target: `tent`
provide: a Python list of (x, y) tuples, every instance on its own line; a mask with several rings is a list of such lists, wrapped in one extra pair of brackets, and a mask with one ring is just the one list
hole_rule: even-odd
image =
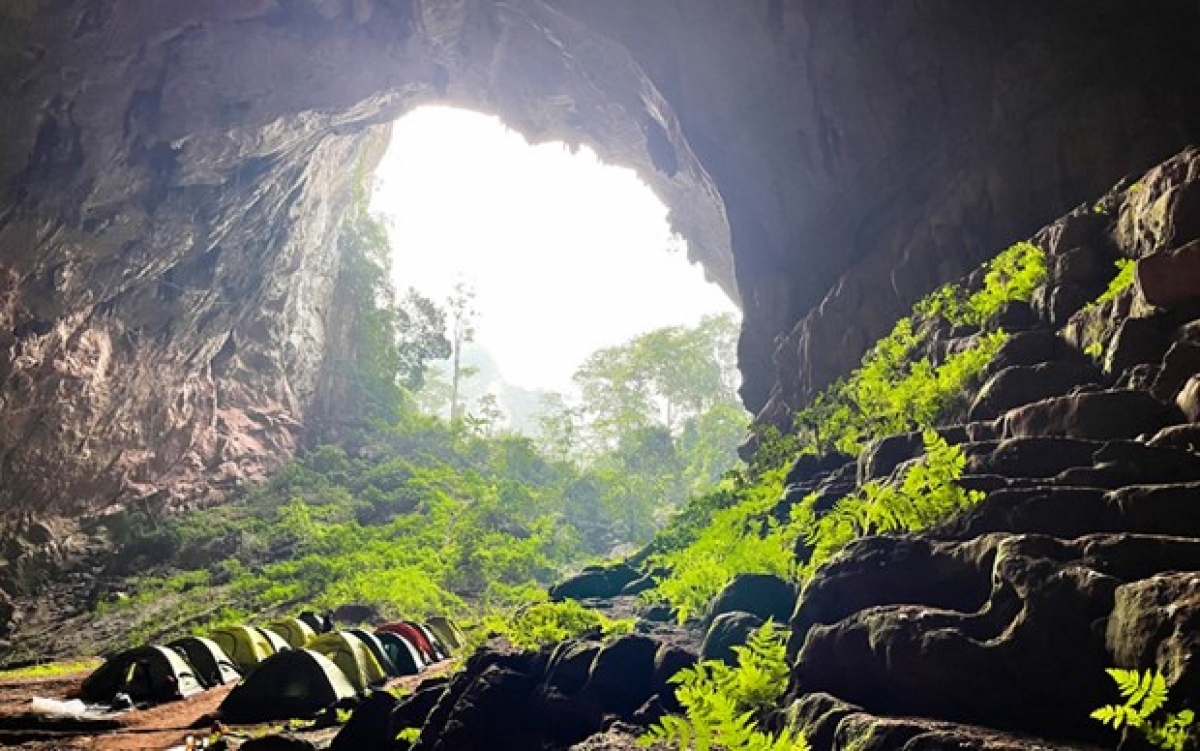
[(425, 668), (425, 663), (415, 646), (397, 633), (380, 631), (375, 634), (395, 668), (398, 675), (414, 675), (419, 673)]
[(407, 622), (395, 622), (378, 627), (375, 632), (390, 632), (402, 636), (415, 646), (420, 654), (425, 664), (436, 662), (437, 658), (431, 645), (423, 633)]
[(240, 625), (221, 628), (211, 632), (210, 637), (232, 660), (241, 672), (246, 672), (263, 660), (275, 653), (272, 643), (257, 629)]
[(219, 707), (221, 719), (236, 723), (253, 723), (296, 718), (309, 718), (329, 705), (355, 696), (355, 690), (341, 670), (324, 656), (307, 649), (286, 650), (267, 658), (248, 674), (244, 680), (232, 690)]
[(308, 644), (307, 648), (328, 658), (339, 667), (358, 692), (365, 692), (370, 684), (386, 681), (387, 675), (368, 647), (355, 636), (346, 632), (332, 632), (318, 637)]
[(450, 650), (455, 651), (463, 649), (467, 643), (466, 636), (453, 621), (445, 617), (436, 616), (427, 620), (427, 625), (431, 631), (439, 637)]
[(305, 611), (296, 617), (311, 628), (315, 634), (322, 634), (331, 631), (331, 621), (328, 616), (322, 617), (311, 611)]
[(266, 628), (282, 637), (291, 648), (302, 648), (317, 635), (314, 630), (306, 623), (298, 618), (287, 618), (268, 624)]
[(442, 641), (426, 624), (412, 621), (408, 621), (409, 625), (419, 630), (430, 645), (437, 660), (441, 660), (449, 658), (451, 653), (450, 649)]
[(346, 631), (360, 640), (372, 653), (388, 676), (397, 676), (402, 675), (391, 660), (378, 638), (373, 634), (361, 628), (351, 628)]
[(82, 682), (81, 699), (91, 702), (111, 702), (117, 692), (127, 693), (134, 702), (163, 701), (184, 698), (204, 690), (189, 664), (176, 652), (166, 647), (151, 645), (125, 651), (109, 659)]
[(192, 668), (196, 676), (206, 688), (238, 681), (241, 676), (233, 662), (213, 640), (202, 637), (190, 636), (171, 642), (168, 646), (184, 657)]
[(291, 648), (286, 639), (273, 630), (257, 626), (250, 626), (250, 628), (258, 631), (270, 644), (272, 649), (272, 653), (276, 653), (287, 650)]

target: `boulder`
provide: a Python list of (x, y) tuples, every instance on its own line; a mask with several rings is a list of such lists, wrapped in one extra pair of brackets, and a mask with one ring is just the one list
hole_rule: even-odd
[(706, 633), (701, 647), (700, 658), (704, 660), (721, 660), (729, 664), (735, 664), (737, 659), (736, 653), (733, 648), (745, 644), (752, 632), (764, 624), (764, 620), (750, 613), (736, 612), (723, 613), (715, 618)]
[[(445, 722), (431, 736), (436, 737), (436, 744), (427, 747), (439, 749), (495, 749), (499, 751), (525, 751), (542, 746), (543, 738), (540, 713), (530, 711), (537, 682), (535, 676), (493, 663), (468, 682), (467, 686), (451, 707)], [(424, 735), (415, 748), (426, 748)]]
[(1004, 415), (1004, 434), (1006, 438), (1049, 436), (1063, 436), (1088, 439), (1132, 438), (1142, 434), (1153, 434), (1167, 425), (1181, 421), (1178, 413), (1162, 404), (1145, 392), (1137, 390), (1109, 390), (1083, 393), (1048, 399), (1009, 411)]
[(601, 567), (588, 567), (581, 572), (551, 587), (549, 593), (552, 599), (558, 601), (568, 599), (580, 600), (594, 598), (608, 599), (619, 595), (625, 587), (642, 576), (637, 570), (625, 564), (618, 564), (613, 566)]
[(1162, 671), (1170, 686), (1172, 698), (1184, 706), (1193, 705), (1200, 697), (1200, 571), (1166, 573), (1118, 587), (1115, 594), (1113, 610), (1107, 622), (1105, 640), (1114, 666), (1140, 670), (1156, 668)]
[(1068, 468), (1091, 465), (1093, 454), (1104, 445), (1100, 442), (1061, 437), (1031, 437), (1027, 438), (1012, 438), (998, 442), (984, 442), (964, 445), (966, 460), (964, 475), (991, 475), (1009, 478), (1052, 478)]
[(659, 646), (658, 642), (645, 636), (632, 634), (620, 637), (603, 647), (594, 658), (584, 691), (598, 699), (606, 710), (627, 718), (655, 692), (655, 661)]
[(1192, 423), (1200, 422), (1200, 374), (1188, 379), (1176, 397), (1175, 403), (1188, 421)]
[(1010, 366), (1031, 366), (1047, 362), (1064, 359), (1078, 359), (1079, 355), (1072, 349), (1054, 331), (1029, 331), (1013, 333), (1009, 336), (986, 367), (985, 373), (992, 374)]
[(368, 624), (380, 622), (381, 618), (379, 611), (375, 606), (362, 604), (346, 604), (338, 607), (331, 613), (334, 621), (347, 624)]
[(1089, 303), (1095, 295), (1091, 288), (1072, 283), (1066, 283), (1057, 285), (1039, 287), (1032, 297), (1030, 305), (1040, 319), (1054, 326), (1062, 326), (1077, 312)]
[(1141, 295), (1148, 304), (1162, 308), (1171, 308), (1200, 294), (1200, 240), (1195, 240), (1171, 252), (1154, 253), (1138, 260), (1135, 271), (1136, 283)]
[(969, 419), (973, 421), (987, 421), (995, 419), (1013, 408), (1036, 402), (1049, 397), (1065, 395), (1078, 386), (1098, 382), (1099, 375), (1095, 368), (1086, 363), (1075, 361), (1053, 361), (1030, 366), (1012, 366), (999, 371), (989, 378), (980, 389), (969, 411)]
[(349, 720), (335, 736), (329, 747), (329, 751), (356, 751), (369, 748), (386, 748), (395, 736), (391, 731), (391, 716), (398, 703), (398, 699), (388, 691), (373, 691), (370, 696), (355, 709)]
[(1111, 271), (1112, 265), (1111, 258), (1107, 253), (1101, 252), (1095, 243), (1074, 247), (1051, 257), (1050, 277), (1056, 284), (1067, 284), (1092, 285), (1102, 281)]
[(795, 606), (797, 593), (795, 585), (777, 576), (768, 574), (739, 574), (711, 601), (705, 619), (705, 624), (711, 624), (715, 618), (725, 613), (737, 611), (749, 613), (764, 621), (770, 619), (779, 624), (787, 623)]
[(601, 648), (598, 642), (573, 640), (557, 644), (551, 657), (547, 670), (546, 685), (568, 695), (576, 693), (586, 684), (592, 664)]
[(447, 692), (449, 680), (441, 679), (436, 681), (424, 681), (414, 693), (401, 699), (393, 709), (389, 719), (389, 731), (393, 737), (403, 729), (423, 726), (441, 699)]
[(1161, 402), (1172, 403), (1191, 377), (1200, 373), (1200, 345), (1190, 342), (1175, 342), (1162, 358), (1162, 364), (1150, 388), (1152, 395)]
[(1146, 318), (1127, 318), (1121, 321), (1106, 348), (1104, 366), (1105, 372), (1113, 376), (1118, 376), (1137, 365), (1144, 364), (1158, 364), (1171, 346), (1170, 332), (1164, 329), (1164, 322), (1155, 317)]
[(650, 574), (645, 574), (627, 584), (621, 589), (619, 595), (626, 596), (636, 595), (655, 588), (656, 584), (654, 577)]

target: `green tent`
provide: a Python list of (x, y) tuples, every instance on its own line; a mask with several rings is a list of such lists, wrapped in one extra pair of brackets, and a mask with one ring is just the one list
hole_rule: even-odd
[(258, 632), (271, 644), (272, 654), (285, 651), (291, 648), (286, 639), (274, 631), (269, 629), (257, 626), (249, 626)]
[(388, 676), (396, 676), (403, 675), (392, 662), (379, 639), (373, 634), (361, 628), (351, 628), (346, 631), (360, 640), (372, 653)]
[(232, 690), (219, 707), (220, 716), (226, 721), (245, 724), (297, 718), (308, 718), (332, 704), (355, 696), (355, 690), (341, 670), (329, 659), (308, 649), (297, 649), (281, 652), (266, 659), (247, 675), (243, 681)]
[(197, 678), (207, 687), (236, 682), (242, 677), (233, 662), (217, 643), (204, 637), (190, 636), (171, 642), (168, 646), (184, 657), (191, 666)]
[(246, 672), (276, 651), (269, 640), (257, 629), (240, 625), (221, 628), (211, 632), (210, 637), (235, 664), (242, 672)]
[(417, 675), (424, 669), (425, 664), (416, 648), (406, 639), (399, 634), (383, 631), (379, 631), (374, 634), (384, 648), (385, 652), (396, 669), (398, 675)]
[(443, 660), (450, 657), (451, 651), (447, 645), (443, 643), (440, 637), (435, 633), (426, 624), (413, 621), (406, 622), (420, 632), (431, 647), (436, 660)]
[(441, 616), (430, 617), (427, 623), (428, 628), (451, 650), (456, 651), (463, 649), (467, 644), (466, 636), (452, 620)]
[(306, 648), (325, 656), (338, 666), (358, 692), (365, 692), (370, 685), (386, 681), (387, 675), (378, 661), (364, 643), (353, 635), (346, 632), (334, 632), (317, 637)]
[(185, 659), (173, 650), (162, 646), (152, 645), (128, 650), (109, 659), (82, 682), (81, 699), (91, 702), (111, 702), (116, 693), (126, 693), (135, 702), (159, 702), (183, 698), (201, 692), (204, 688)]
[(268, 624), (266, 628), (282, 637), (291, 648), (302, 648), (317, 635), (308, 624), (297, 618), (287, 618)]

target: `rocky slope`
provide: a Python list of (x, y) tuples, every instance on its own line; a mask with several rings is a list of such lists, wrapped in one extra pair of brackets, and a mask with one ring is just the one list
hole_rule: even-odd
[(854, 363), (864, 346), (916, 296), (1117, 179), (1182, 147), (1200, 125), (1190, 42), (1198, 25), (1194, 2), (1162, 0), (1152, 14), (1130, 1), (964, 5), (953, 0), (889, 3), (812, 0), (615, 2), (520, 0), (266, 0), (168, 4), (142, 0), (25, 0), (0, 7), (2, 131), (0, 142), (0, 501), (7, 513), (93, 512), (113, 504), (212, 501), (229, 485), (267, 472), (339, 404), (324, 388), (337, 361), (335, 234), (338, 218), (389, 121), (421, 103), (442, 102), (495, 112), (531, 138), (588, 142), (609, 161), (634, 167), (670, 206), (673, 223), (691, 240), (691, 255), (745, 305), (746, 321), (741, 350), (747, 404), (778, 423), (830, 378)]

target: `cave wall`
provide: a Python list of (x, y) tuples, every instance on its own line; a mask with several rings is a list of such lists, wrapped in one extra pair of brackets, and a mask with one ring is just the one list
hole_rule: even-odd
[(743, 304), (746, 318), (740, 350), (746, 404), (776, 423), (854, 360), (910, 300), (1132, 171), (1157, 161), (1194, 138), (1200, 118), (1188, 40), (1198, 28), (1195, 3), (1162, 1), (1151, 15), (1135, 2), (992, 3), (781, 0), (730, 3), (723, 0), (213, 0), (199, 4), (139, 0), (20, 0), (0, 10), (0, 340), (0, 507), (74, 512), (149, 498), (181, 503), (214, 499), (222, 490), (270, 471), (338, 401), (322, 391), (344, 353), (329, 327), (337, 320), (336, 222), (382, 147), (389, 122), (415, 106), (436, 101), (496, 113), (531, 139), (588, 143), (607, 161), (633, 167), (669, 206), (675, 228), (689, 238), (689, 254)]

